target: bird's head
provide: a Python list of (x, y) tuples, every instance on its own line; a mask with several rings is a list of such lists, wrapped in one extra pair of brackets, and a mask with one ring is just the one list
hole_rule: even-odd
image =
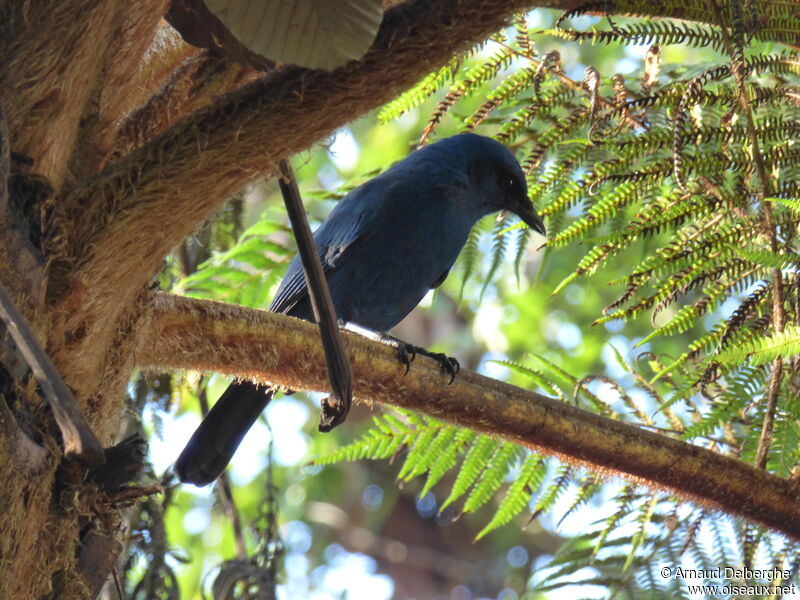
[(451, 146), (450, 151), (457, 151), (467, 169), (471, 196), (478, 203), (477, 210), (483, 215), (503, 210), (513, 212), (531, 228), (543, 235), (546, 231), (542, 219), (536, 212), (528, 196), (526, 178), (515, 157), (503, 144), (491, 138), (469, 133), (463, 133), (436, 143)]

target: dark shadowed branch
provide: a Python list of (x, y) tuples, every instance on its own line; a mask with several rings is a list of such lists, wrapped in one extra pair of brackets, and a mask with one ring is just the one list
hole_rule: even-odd
[(87, 467), (97, 467), (105, 461), (102, 446), (92, 432), (71, 392), (57, 371), (51, 360), (41, 347), (27, 323), (6, 291), (0, 283), (0, 315), (8, 332), (18, 347), (40, 385), (62, 435), (65, 455), (75, 458)]
[[(579, 409), (573, 406), (472, 372), (462, 371), (451, 386), (435, 361), (420, 356), (406, 376), (393, 348), (348, 332), (344, 333), (354, 377), (354, 394), (357, 399), (406, 407), (463, 426), (509, 440), (607, 475), (618, 475), (638, 483), (677, 494), (705, 506), (759, 523), (800, 540), (800, 502), (792, 483), (730, 457)], [(323, 354), (316, 325), (284, 315), (160, 293), (154, 299), (155, 312), (151, 327), (140, 341), (137, 362), (141, 368), (212, 370), (261, 380), (299, 390), (328, 391)]]
[(123, 551), (123, 546), (114, 536), (95, 530), (91, 530), (81, 538), (81, 546), (78, 556), (78, 571), (82, 576), (87, 587), (87, 598), (96, 598), (107, 580), (117, 561), (119, 554)]
[(350, 409), (352, 401), (352, 373), (345, 354), (344, 344), (337, 322), (336, 314), (325, 275), (323, 271), (318, 251), (310, 229), (295, 177), (288, 160), (281, 160), (279, 164), (279, 185), (297, 244), (303, 267), (315, 319), (319, 324), (332, 393), (331, 397), (323, 406), (323, 413), (319, 424), (320, 431), (328, 431), (344, 421)]

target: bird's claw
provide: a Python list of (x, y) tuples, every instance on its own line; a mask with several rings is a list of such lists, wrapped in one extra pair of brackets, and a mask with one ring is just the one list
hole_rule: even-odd
[(460, 365), (458, 360), (443, 353), (435, 353), (419, 347), (403, 342), (399, 342), (397, 348), (397, 355), (398, 359), (405, 367), (404, 375), (409, 372), (411, 364), (415, 359), (418, 354), (432, 358), (438, 363), (441, 370), (450, 377), (448, 385), (452, 384), (456, 376), (460, 370)]
[(409, 372), (411, 363), (413, 362), (416, 357), (416, 350), (414, 346), (410, 344), (401, 342), (398, 346), (397, 351), (398, 359), (405, 367), (404, 377)]
[(443, 353), (432, 353), (430, 357), (437, 361), (442, 371), (450, 376), (450, 380), (448, 381), (448, 385), (452, 384), (456, 376), (460, 370), (460, 364), (456, 358), (448, 356)]

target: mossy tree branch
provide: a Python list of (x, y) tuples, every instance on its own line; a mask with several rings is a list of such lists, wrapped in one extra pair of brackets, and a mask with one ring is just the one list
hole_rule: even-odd
[[(450, 386), (434, 360), (418, 357), (407, 376), (392, 347), (346, 332), (345, 339), (354, 377), (354, 395), (358, 399), (402, 406), (485, 433), (495, 435), (607, 475), (618, 475), (647, 486), (674, 493), (698, 503), (766, 526), (800, 540), (800, 507), (796, 487), (789, 481), (770, 474), (731, 457), (591, 413), (541, 395), (463, 370)], [(261, 380), (297, 390), (328, 391), (324, 354), (316, 325), (280, 314), (165, 294), (155, 295), (152, 324), (138, 342), (137, 363), (140, 368), (209, 370)]]

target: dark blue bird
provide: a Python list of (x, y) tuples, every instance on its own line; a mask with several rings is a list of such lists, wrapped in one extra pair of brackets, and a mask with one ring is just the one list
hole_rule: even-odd
[[(432, 288), (438, 287), (445, 279), (476, 222), (485, 215), (502, 210), (514, 211), (526, 224), (544, 235), (545, 227), (528, 199), (525, 177), (513, 154), (504, 146), (491, 138), (465, 133), (423, 147), (378, 176), (357, 188), (339, 202), (314, 235), (338, 320), (379, 332), (386, 332), (402, 320)], [(275, 393), (245, 380), (231, 384), (200, 425), (175, 463), (180, 480), (201, 486), (211, 482), (224, 470), (244, 436)], [(301, 263), (295, 256), (269, 309), (307, 320), (314, 320)]]

